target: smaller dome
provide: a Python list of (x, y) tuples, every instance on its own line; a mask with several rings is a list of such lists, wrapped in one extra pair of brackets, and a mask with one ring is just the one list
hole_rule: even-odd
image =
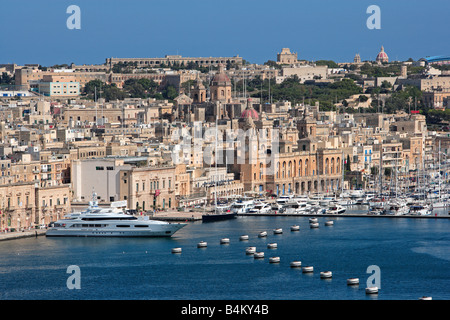
[(378, 62), (388, 62), (389, 60), (388, 55), (385, 53), (384, 48), (382, 45), (381, 50), (378, 54), (376, 60)]
[(259, 120), (259, 116), (257, 111), (255, 109), (251, 108), (247, 108), (242, 112), (241, 117), (242, 119), (251, 118), (254, 120)]
[(242, 119), (252, 118), (254, 120), (259, 120), (259, 115), (257, 111), (251, 106), (251, 102), (252, 100), (253, 99), (249, 98), (247, 100), (247, 105), (246, 109), (242, 112), (241, 116), (241, 120)]

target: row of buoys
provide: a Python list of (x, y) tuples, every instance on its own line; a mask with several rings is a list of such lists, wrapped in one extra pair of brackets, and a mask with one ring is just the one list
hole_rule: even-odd
[[(289, 264), (291, 268), (301, 268), (303, 273), (314, 273), (314, 266), (302, 266), (301, 261), (293, 261)], [(264, 252), (257, 252), (256, 247), (252, 246), (251, 247), (247, 247), (245, 251), (247, 255), (253, 255), (255, 259), (264, 259)], [(366, 294), (378, 294), (379, 288), (375, 286), (370, 286), (365, 289)], [(332, 279), (332, 271), (323, 271), (319, 273), (321, 279)], [(350, 278), (346, 280), (348, 286), (354, 286), (359, 285), (359, 278)], [(281, 260), (279, 256), (269, 257), (269, 263), (274, 264), (280, 263)], [(207, 241), (200, 241), (197, 245), (198, 248), (207, 248)], [(230, 239), (228, 238), (220, 238), (220, 244), (230, 244)], [(269, 243), (267, 246), (268, 249), (277, 249), (277, 243)], [(172, 253), (178, 254), (182, 252), (182, 248), (177, 247), (172, 249)], [(249, 235), (243, 235), (238, 238), (242, 241), (249, 240)], [(317, 218), (310, 218), (310, 224), (317, 224)], [(274, 230), (274, 234), (278, 234), (282, 233), (282, 228), (278, 228)], [(267, 231), (259, 232), (259, 237), (263, 237), (267, 236)], [(291, 230), (295, 231), (299, 230), (298, 226), (292, 226)], [(421, 297), (420, 300), (431, 300), (431, 297)], [(326, 221), (331, 222), (330, 226), (333, 221)]]
[[(301, 261), (293, 261), (289, 264), (291, 268), (301, 268), (302, 273), (314, 273), (314, 266), (302, 266)], [(247, 247), (245, 251), (247, 255), (253, 255), (255, 259), (263, 259), (265, 256), (264, 252), (257, 252), (255, 247)], [(366, 294), (378, 294), (379, 288), (375, 286), (370, 286), (364, 289)], [(359, 278), (347, 278), (347, 286), (359, 286)], [(332, 271), (323, 271), (319, 273), (321, 279), (332, 279)], [(318, 228), (318, 218), (309, 218), (310, 228)], [(281, 261), (279, 256), (269, 257), (269, 263), (275, 264)], [(198, 248), (203, 248), (207, 247), (207, 241), (200, 241), (197, 245)], [(230, 239), (228, 238), (220, 238), (220, 244), (230, 244)], [(177, 254), (182, 253), (182, 248), (177, 247), (172, 249), (172, 253)], [(269, 243), (267, 246), (268, 249), (277, 249), (277, 243)], [(240, 241), (245, 241), (249, 240), (249, 235), (241, 235), (239, 238)], [(273, 234), (281, 234), (283, 231), (280, 227), (273, 230)], [(291, 226), (291, 231), (299, 231), (300, 227), (296, 225)], [(427, 296), (419, 297), (419, 300), (432, 300), (432, 297)], [(263, 231), (258, 234), (258, 237), (266, 237), (268, 232)], [(333, 225), (333, 221), (330, 220), (325, 222), (325, 225), (329, 226)]]
[[(316, 228), (319, 226), (317, 218), (310, 218), (309, 220), (311, 229), (312, 228)], [(203, 248), (207, 247), (207, 242), (203, 241), (202, 241), (197, 244), (198, 249), (199, 248)], [(220, 241), (221, 244), (228, 244), (230, 243), (230, 239), (228, 238), (222, 238)], [(262, 238), (267, 237), (267, 231), (263, 231), (258, 234), (258, 238)], [(274, 235), (275, 234), (282, 234), (283, 232), (282, 228), (277, 228), (273, 230)], [(243, 235), (238, 239), (241, 241), (245, 241), (249, 240), (249, 236), (247, 235)], [(179, 248), (173, 248), (171, 253), (181, 253), (183, 249)], [(295, 225), (291, 226), (291, 231), (299, 231), (300, 227), (298, 225)], [(277, 247), (276, 243), (273, 243), (268, 245), (268, 249), (272, 249)], [(328, 221), (324, 224), (328, 225), (332, 225), (334, 221)]]

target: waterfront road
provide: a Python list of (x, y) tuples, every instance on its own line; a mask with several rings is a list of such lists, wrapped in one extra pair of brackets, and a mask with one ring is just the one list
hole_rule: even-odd
[(43, 235), (45, 235), (46, 229), (36, 229), (34, 230), (27, 230), (15, 232), (0, 232), (0, 241), (18, 239), (30, 237), (35, 237)]

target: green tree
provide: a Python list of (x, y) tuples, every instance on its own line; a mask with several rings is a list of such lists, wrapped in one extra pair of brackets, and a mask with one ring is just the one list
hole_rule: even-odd
[(169, 100), (171, 100), (175, 99), (178, 95), (178, 93), (174, 86), (170, 85), (168, 85), (163, 91), (162, 93), (163, 97)]
[(14, 77), (9, 76), (8, 73), (4, 72), (3, 72), (0, 78), (0, 84), (14, 84)]
[(94, 80), (92, 80), (85, 84), (84, 91), (87, 94), (94, 94), (96, 90), (98, 94), (99, 93), (101, 88), (105, 88), (107, 86), (105, 83), (98, 79)]

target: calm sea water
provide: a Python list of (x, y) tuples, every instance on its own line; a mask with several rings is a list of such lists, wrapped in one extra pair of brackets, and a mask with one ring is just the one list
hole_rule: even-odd
[[(67, 300), (78, 299), (101, 300), (105, 299), (136, 300), (144, 299), (157, 300), (363, 300), (369, 299), (388, 300), (416, 300), (423, 296), (430, 296), (435, 300), (450, 300), (450, 219), (410, 219), (339, 217), (333, 218), (334, 226), (325, 226), (324, 222), (330, 218), (318, 217), (320, 225), (319, 229), (310, 229), (307, 216), (299, 217), (239, 217), (233, 220), (209, 223), (196, 222), (188, 224), (171, 238), (137, 239), (97, 238), (54, 238), (38, 237), (4, 242), (0, 242), (0, 299)], [(366, 271), (371, 264), (380, 267), (380, 292), (374, 296), (365, 294), (366, 281), (372, 275)], [(79, 266), (81, 274), (81, 289), (68, 290), (66, 283), (69, 276), (66, 269), (71, 265)], [(304, 274), (298, 269), (290, 269), (290, 261), (299, 260), (304, 264), (314, 266), (314, 274)], [(255, 246), (257, 250), (265, 252), (265, 260), (256, 260), (244, 252), (247, 246)], [(351, 277), (358, 277), (361, 284), (357, 287), (348, 287), (345, 280)], [(319, 271), (333, 271), (332, 280), (320, 279)], [(269, 264), (270, 256), (279, 256), (280, 264)], [(300, 232), (290, 232), (290, 226), (296, 224), (300, 226)], [(259, 231), (268, 231), (268, 238), (257, 238)], [(182, 254), (171, 254), (173, 247), (182, 247)], [(196, 244), (201, 241), (207, 241), (207, 248), (199, 249)], [(283, 228), (283, 235), (273, 235), (274, 228)], [(267, 249), (267, 243), (277, 243), (278, 249)], [(230, 239), (229, 245), (220, 244), (220, 239), (226, 237)], [(239, 241), (239, 237), (246, 234), (251, 238), (247, 241)]]

